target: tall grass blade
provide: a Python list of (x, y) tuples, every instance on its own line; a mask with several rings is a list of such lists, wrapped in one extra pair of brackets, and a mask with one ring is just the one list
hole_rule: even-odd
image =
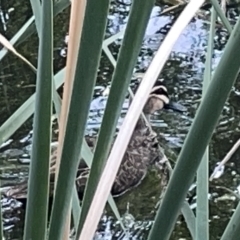
[[(79, 226), (77, 233), (77, 237), (79, 236), (84, 222), (101, 174), (111, 147), (117, 123), (126, 94), (137, 59), (141, 46), (143, 37), (154, 2), (153, 0), (146, 1), (144, 0), (135, 0), (133, 3), (124, 37), (117, 64), (114, 74), (110, 92), (100, 131), (95, 151), (92, 165), (90, 175), (88, 180), (87, 189), (85, 192)], [(140, 4), (142, 8), (138, 8)]]
[[(209, 168), (209, 151), (208, 146), (204, 155), (197, 172), (197, 193), (196, 226), (196, 240), (209, 240), (209, 225), (208, 221), (209, 215), (208, 192), (209, 188), (209, 182), (208, 178)], [(203, 84), (203, 89), (202, 96), (204, 96), (207, 90), (211, 80), (212, 74), (211, 75), (212, 67), (212, 60), (214, 44), (215, 29), (216, 15), (216, 11), (212, 7), (211, 22), (209, 34), (207, 51), (206, 58), (204, 77)]]
[(188, 228), (190, 232), (192, 239), (194, 239), (196, 234), (196, 218), (191, 208), (190, 207), (188, 202), (186, 201), (185, 200), (182, 206), (181, 211), (183, 215), (186, 222)]
[(81, 213), (81, 207), (79, 201), (79, 199), (77, 189), (75, 184), (74, 189), (72, 195), (72, 211), (73, 221), (75, 229), (77, 228), (79, 222), (79, 218)]
[[(72, 198), (72, 211), (74, 223), (74, 226), (77, 227), (79, 220), (80, 213), (81, 209), (79, 202), (79, 200), (77, 190), (75, 185), (74, 188)], [(60, 121), (60, 115), (62, 103), (61, 99), (56, 90), (54, 91), (53, 89), (53, 100), (55, 109), (58, 119), (58, 124)], [(55, 85), (53, 80), (53, 86)]]
[(39, 36), (40, 31), (41, 15), (41, 5), (39, 0), (30, 0), (30, 1), (32, 8), (33, 13), (35, 17), (35, 23), (38, 34)]
[[(77, 61), (78, 53), (75, 49), (79, 49), (80, 41), (81, 37), (86, 5), (86, 0), (80, 1), (73, 1), (71, 6), (71, 10), (69, 28), (69, 39), (68, 48), (66, 69), (64, 89), (63, 96), (63, 102), (61, 112), (61, 121), (59, 121), (59, 132), (58, 141), (59, 143), (57, 151), (57, 156), (55, 169), (55, 188), (57, 182), (61, 157), (64, 138), (65, 135), (67, 118), (69, 110), (70, 101), (72, 93), (73, 84)], [(71, 212), (69, 208), (68, 218), (66, 220), (65, 229), (63, 238), (68, 240), (69, 234), (70, 225), (71, 217)], [(79, 213), (78, 217), (79, 219), (80, 212), (78, 212), (80, 206), (77, 208), (75, 208), (78, 205), (74, 204), (75, 210), (73, 209), (74, 216)], [(75, 204), (78, 200), (77, 193), (75, 193), (76, 189), (75, 185), (73, 194), (74, 200), (73, 198)], [(78, 222), (75, 222), (75, 227), (77, 227)], [(77, 220), (75, 216), (75, 221)]]
[(238, 203), (238, 205), (225, 230), (222, 237), (221, 236), (221, 240), (235, 240), (239, 239), (240, 233), (240, 203)]
[(53, 91), (52, 96), (53, 94), (53, 100), (54, 108), (58, 118), (58, 123), (59, 125), (60, 117), (62, 103), (62, 100), (57, 91), (56, 84), (55, 86), (54, 75), (53, 78)]
[(66, 0), (57, 0), (59, 1), (55, 1), (53, 10), (54, 10), (53, 12), (54, 16), (58, 15), (60, 13), (64, 10), (70, 5), (72, 1)]
[(209, 188), (208, 179), (208, 174), (209, 154), (209, 150), (208, 146), (207, 146), (201, 162), (198, 169), (197, 174), (197, 198), (196, 219), (196, 237), (195, 235), (196, 240), (208, 240), (209, 238), (209, 225), (208, 221), (209, 213), (208, 192)]
[(4, 239), (3, 230), (3, 226), (2, 211), (2, 205), (0, 201), (0, 239)]
[(24, 239), (26, 240), (30, 239), (41, 240), (45, 239), (47, 227), (48, 203), (49, 183), (49, 157), (50, 153), (51, 131), (52, 98), (52, 79), (53, 57), (52, 53), (53, 49), (53, 37), (52, 8), (52, 1), (47, 0), (43, 0), (42, 3), (41, 32), (40, 36), (39, 55), (37, 79), (36, 108), (34, 119), (33, 144), (30, 168), (29, 186), (24, 235)]
[(61, 121), (59, 127), (59, 139), (58, 154), (56, 164), (56, 179), (58, 175), (59, 163), (59, 159), (61, 155), (64, 136), (65, 135), (67, 115), (68, 115), (71, 96), (73, 85), (74, 78), (76, 67), (77, 57), (78, 57), (76, 49), (79, 49), (80, 42), (85, 12), (86, 2), (85, 0), (83, 1), (73, 1), (71, 8), (69, 32), (69, 39), (67, 61), (66, 68), (64, 89), (63, 96), (63, 103), (61, 115)]
[(226, 28), (229, 33), (231, 34), (232, 32), (232, 27), (229, 21), (222, 10), (218, 1), (216, 0), (210, 0), (212, 4), (213, 5), (215, 10), (220, 18), (223, 24)]
[(109, 2), (108, 0), (101, 1), (91, 0), (87, 1), (86, 12), (82, 34), (81, 42), (79, 50), (71, 101), (68, 118), (67, 125), (59, 171), (59, 175), (54, 200), (49, 232), (49, 240), (60, 239), (62, 236), (69, 207), (77, 169), (78, 167), (80, 153), (83, 140), (84, 132), (91, 100), (101, 53), (101, 48), (106, 25)]
[[(191, 235), (193, 239), (195, 238), (196, 234), (196, 218), (191, 208), (190, 207), (189, 203), (185, 200), (182, 206), (181, 211), (183, 215), (188, 228)], [(171, 168), (170, 162), (167, 162), (167, 167), (171, 178), (171, 175), (173, 171), (172, 166)]]
[(178, 160), (161, 206), (157, 214), (155, 223), (150, 234), (149, 239), (153, 240), (158, 239), (158, 235), (164, 240), (169, 238), (181, 206), (199, 165), (202, 157), (211, 137), (220, 115), (225, 102), (234, 83), (239, 71), (240, 59), (238, 54), (240, 49), (239, 40), (240, 42), (240, 21), (239, 19), (231, 35), (219, 64), (213, 76), (213, 78), (205, 95), (200, 105), (193, 123), (182, 150), (179, 156)]

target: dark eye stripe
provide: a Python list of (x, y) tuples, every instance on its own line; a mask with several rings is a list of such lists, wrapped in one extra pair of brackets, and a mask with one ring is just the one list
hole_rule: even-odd
[[(164, 82), (158, 81), (154, 84), (153, 91), (149, 94), (164, 95), (168, 97), (169, 97), (168, 92), (165, 90), (167, 89), (165, 85), (162, 83)], [(133, 91), (134, 95), (135, 94), (139, 86), (139, 84)]]
[(160, 88), (157, 89), (151, 92), (151, 94), (162, 95), (164, 95), (168, 97), (168, 93), (164, 90), (166, 89), (164, 89), (160, 87)]

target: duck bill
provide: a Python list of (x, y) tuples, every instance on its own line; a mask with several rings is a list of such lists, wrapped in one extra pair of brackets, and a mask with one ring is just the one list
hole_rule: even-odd
[(182, 112), (186, 112), (187, 108), (186, 110), (186, 107), (185, 107), (179, 103), (175, 102), (169, 102), (169, 104), (165, 104), (164, 108), (166, 109), (170, 109), (174, 111), (182, 113)]

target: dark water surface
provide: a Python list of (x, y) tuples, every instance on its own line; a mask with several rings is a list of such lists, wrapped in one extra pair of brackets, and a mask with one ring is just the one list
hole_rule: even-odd
[[(201, 97), (202, 82), (209, 25), (209, 13), (205, 12), (204, 17), (197, 17), (190, 23), (178, 41), (164, 69), (159, 78), (163, 78), (169, 90), (172, 99), (179, 101), (187, 108), (187, 112), (183, 115), (171, 112), (163, 112), (153, 117), (152, 124), (159, 135), (159, 140), (170, 160), (175, 161), (191, 124)], [(101, 222), (96, 239), (146, 239), (154, 218), (159, 200), (160, 190), (159, 177), (153, 168), (141, 185), (129, 193), (116, 200), (129, 232), (129, 236), (124, 236), (120, 229), (119, 225), (111, 214), (111, 211), (107, 211)], [(240, 166), (239, 162), (240, 152), (237, 151), (226, 166), (222, 176), (210, 183), (210, 231), (212, 240), (219, 239), (235, 208), (238, 200), (234, 194), (240, 194), (239, 184), (240, 180), (239, 174)], [(0, 73), (0, 125), (35, 91), (35, 75), (29, 68), (12, 54), (8, 54), (1, 62)], [(210, 145), (210, 172), (211, 174), (217, 162), (221, 161), (240, 135), (239, 121), (240, 113), (239, 105), (240, 97), (240, 83), (237, 81), (224, 108)], [(0, 170), (2, 180), (5, 185), (12, 181), (18, 181), (26, 176), (27, 170), (27, 164), (29, 157), (29, 145), (31, 141), (31, 133), (32, 119), (30, 119), (11, 137), (12, 142), (0, 149)], [(136, 69), (136, 72), (145, 72), (155, 52), (161, 43), (177, 16), (171, 15), (159, 16), (161, 11), (165, 6), (160, 4), (153, 9)], [(22, 1), (2, 0), (0, 4), (0, 32), (10, 40), (17, 31), (32, 15), (29, 1)], [(23, 214), (21, 203), (11, 199), (2, 199), (3, 206), (4, 224), (6, 239), (22, 239)], [(67, 46), (64, 40), (68, 31), (68, 20), (69, 8), (55, 19), (54, 25), (55, 29), (54, 48), (54, 72), (60, 70), (65, 64), (65, 57)], [(130, 9), (130, 1), (116, 1), (111, 4), (106, 38), (117, 33), (125, 27)], [(102, 55), (94, 101), (92, 105), (92, 109), (104, 108), (105, 98), (99, 96), (99, 92), (110, 83), (113, 67), (104, 54)], [(16, 49), (37, 66), (37, 50), (38, 42), (37, 35), (33, 34), (28, 41), (20, 44)], [(227, 31), (218, 23), (215, 41), (215, 48), (213, 62), (214, 69), (219, 60), (228, 37)], [(101, 111), (93, 111), (90, 115), (87, 134), (95, 135), (100, 125), (102, 116)], [(191, 239), (182, 217), (178, 219), (172, 239)], [(120, 48), (121, 38), (109, 46), (115, 58)], [(236, 20), (237, 12), (233, 9), (228, 10), (228, 16), (233, 24)], [(195, 189), (190, 192), (190, 206), (195, 209)]]

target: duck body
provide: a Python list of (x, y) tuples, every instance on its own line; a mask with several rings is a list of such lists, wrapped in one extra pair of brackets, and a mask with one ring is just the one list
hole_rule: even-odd
[[(135, 127), (130, 141), (117, 174), (116, 178), (112, 187), (112, 196), (119, 196), (138, 185), (145, 176), (150, 166), (160, 162), (164, 155), (161, 151), (158, 144), (157, 135), (148, 125), (142, 117), (140, 117)], [(169, 104), (169, 99), (166, 87), (158, 83), (153, 89), (143, 110), (148, 120), (154, 112), (155, 112), (164, 108), (171, 108)], [(83, 160), (81, 160), (79, 166), (76, 178), (76, 185), (79, 193), (83, 193), (90, 170), (86, 165)], [(27, 198), (27, 191), (28, 187), (26, 178), (26, 181), (12, 187), (4, 193), (5, 196), (19, 199)], [(54, 168), (57, 152), (54, 151), (51, 158), (50, 185), (50, 195), (53, 195), (55, 173)], [(94, 147), (96, 141), (91, 138), (86, 137), (86, 140), (90, 147)]]
[(143, 129), (135, 130), (126, 152), (124, 156), (116, 178), (112, 188), (112, 193), (115, 197), (121, 195), (137, 185), (139, 185), (147, 173), (149, 166), (153, 165), (161, 160), (164, 154), (159, 150), (157, 138), (156, 134), (147, 128)]
[[(134, 187), (140, 184), (142, 179), (144, 178), (147, 172), (149, 166), (154, 164), (159, 161), (163, 157), (163, 153), (159, 150), (158, 145), (157, 137), (156, 133), (152, 131), (145, 125), (145, 127), (139, 127), (137, 124), (123, 158), (111, 191), (112, 195), (115, 197), (119, 196), (123, 194)], [(76, 181), (78, 192), (83, 192), (86, 184), (89, 172), (89, 168), (80, 168)]]

